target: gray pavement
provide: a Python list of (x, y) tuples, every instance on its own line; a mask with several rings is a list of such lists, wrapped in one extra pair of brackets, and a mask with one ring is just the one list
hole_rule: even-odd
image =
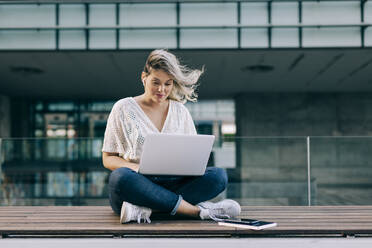
[(0, 248), (42, 248), (46, 247), (61, 248), (82, 248), (86, 247), (93, 248), (104, 247), (117, 248), (165, 248), (169, 247), (186, 248), (231, 248), (249, 247), (260, 248), (289, 248), (293, 247), (308, 248), (328, 248), (332, 247), (343, 248), (360, 248), (364, 247), (368, 248), (372, 247), (372, 238), (227, 238), (211, 239), (207, 238), (201, 239), (188, 239), (180, 238), (176, 239), (160, 238), (156, 239), (148, 238), (144, 238), (140, 239), (136, 238), (108, 239), (94, 239), (90, 238), (86, 239), (77, 239), (73, 238), (65, 239), (27, 239), (0, 239)]

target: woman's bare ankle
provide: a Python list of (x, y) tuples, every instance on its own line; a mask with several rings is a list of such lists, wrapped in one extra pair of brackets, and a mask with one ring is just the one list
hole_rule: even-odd
[(198, 218), (199, 217), (200, 209), (200, 208), (189, 203), (183, 200), (182, 200), (178, 208), (176, 213), (178, 214), (190, 216)]

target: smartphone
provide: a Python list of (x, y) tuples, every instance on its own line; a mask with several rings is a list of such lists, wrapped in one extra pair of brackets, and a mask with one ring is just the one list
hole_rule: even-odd
[(265, 229), (266, 228), (273, 227), (277, 226), (277, 223), (273, 222), (263, 221), (251, 219), (247, 219), (243, 218), (244, 219), (227, 219), (219, 220), (218, 223), (220, 225), (243, 228), (257, 230)]

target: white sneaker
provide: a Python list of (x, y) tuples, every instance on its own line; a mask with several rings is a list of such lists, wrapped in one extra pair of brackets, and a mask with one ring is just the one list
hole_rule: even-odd
[(200, 213), (199, 215), (202, 220), (207, 219), (214, 219), (214, 220), (223, 218), (223, 219), (236, 217), (237, 216), (241, 213), (241, 208), (238, 202), (235, 201), (230, 199), (226, 199), (216, 203), (210, 202), (203, 202), (196, 205), (200, 208)]
[(148, 208), (144, 207), (142, 207), (131, 204), (128, 202), (123, 201), (120, 218), (120, 223), (126, 223), (132, 221), (137, 221), (139, 224), (143, 218), (144, 222), (145, 223), (151, 223), (150, 217), (151, 215), (152, 210)]

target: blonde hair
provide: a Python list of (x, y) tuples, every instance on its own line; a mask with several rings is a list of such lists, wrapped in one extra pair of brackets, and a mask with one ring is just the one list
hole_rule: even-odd
[(146, 61), (144, 69), (145, 74), (149, 75), (153, 69), (156, 70), (162, 70), (172, 76), (174, 82), (172, 90), (169, 96), (170, 99), (184, 103), (188, 101), (196, 102), (198, 97), (195, 91), (198, 86), (197, 82), (199, 78), (204, 71), (204, 65), (201, 70), (195, 69), (191, 69), (184, 65), (181, 65), (179, 61), (175, 55), (167, 51), (162, 49), (158, 49), (151, 52)]

